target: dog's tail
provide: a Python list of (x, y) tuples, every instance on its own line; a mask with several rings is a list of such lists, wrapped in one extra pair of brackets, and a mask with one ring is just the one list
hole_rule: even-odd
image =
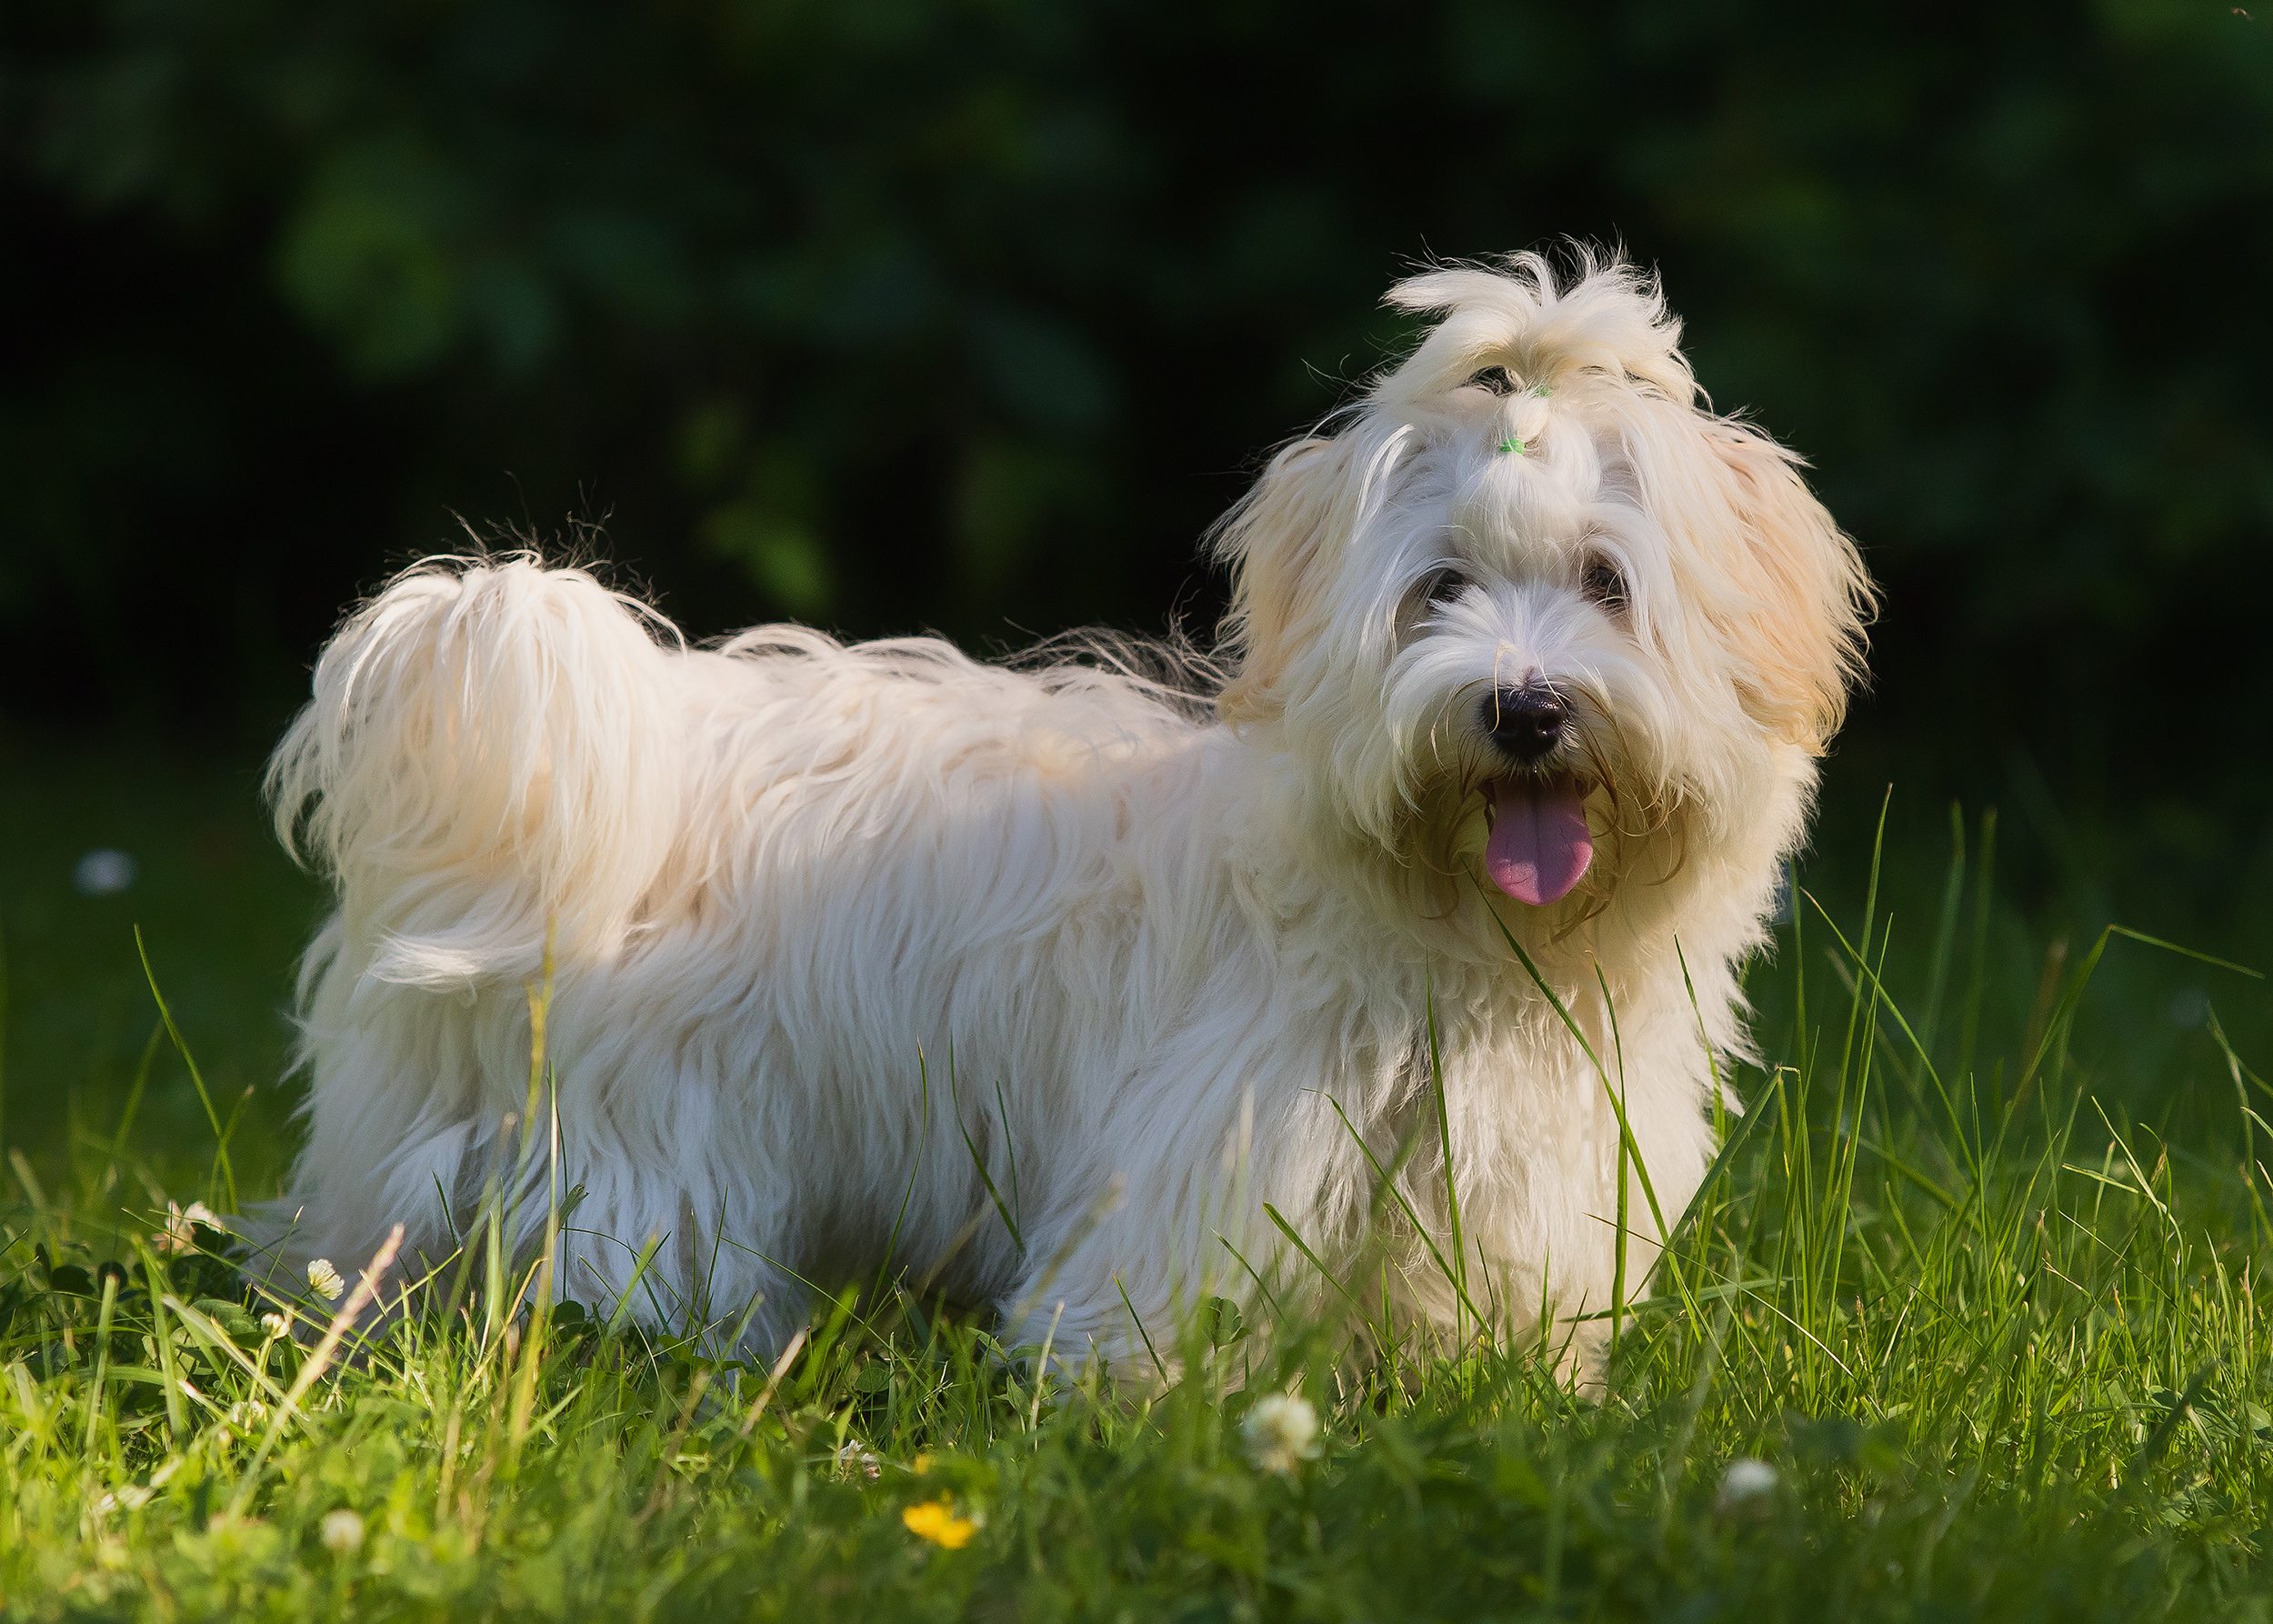
[(566, 952), (607, 952), (622, 937), (667, 861), (680, 822), (683, 708), (677, 704), (677, 633), (656, 612), (576, 569), (547, 569), (532, 557), (429, 559), (406, 572), (355, 613), (319, 657), (312, 697), (269, 762), (266, 787), (285, 847), (333, 879), (340, 892), (343, 934), (372, 955), (365, 968), (386, 981), (438, 986), (534, 974), (549, 938)]

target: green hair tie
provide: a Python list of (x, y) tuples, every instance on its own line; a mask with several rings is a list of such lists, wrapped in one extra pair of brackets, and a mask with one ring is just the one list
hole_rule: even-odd
[(1503, 454), (1512, 454), (1519, 456), (1527, 454), (1527, 448), (1526, 442), (1519, 438), (1511, 436), (1501, 442), (1497, 449)]

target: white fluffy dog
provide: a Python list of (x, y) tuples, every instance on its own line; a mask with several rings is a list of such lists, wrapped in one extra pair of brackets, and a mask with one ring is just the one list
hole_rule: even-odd
[[(581, 1188), (558, 1243), (556, 1290), (664, 1321), (755, 1309), (746, 1340), (777, 1347), (822, 1288), (896, 1267), (1006, 1316), (1006, 1340), (1140, 1374), (1202, 1296), (1324, 1291), (1318, 1264), (1408, 1331), (1474, 1324), (1584, 1351), (1569, 1328), (1642, 1288), (1663, 1218), (1677, 1218), (1707, 1167), (1716, 1061), (1744, 1049), (1738, 966), (1756, 947), (1857, 664), (1869, 588), (1857, 555), (1774, 442), (1705, 408), (1655, 284), (1627, 266), (1583, 260), (1567, 276), (1529, 256), (1412, 277), (1389, 299), (1443, 319), (1357, 403), (1276, 457), (1218, 537), (1236, 585), (1215, 687), (1199, 694), (1069, 657), (989, 667), (926, 638), (853, 646), (780, 625), (696, 650), (642, 603), (526, 557), (427, 562), (398, 578), (345, 624), (270, 771), (281, 829), (335, 882), (340, 905), (307, 954), (301, 989), (309, 1139), (283, 1206), (281, 1258), (360, 1262), (400, 1222), (407, 1258), (451, 1252), (488, 1186), (525, 1195), (553, 1176)], [(530, 1151), (531, 996), (549, 963), (552, 1103)], [(543, 1199), (518, 1202), (509, 1241), (531, 1257)]]

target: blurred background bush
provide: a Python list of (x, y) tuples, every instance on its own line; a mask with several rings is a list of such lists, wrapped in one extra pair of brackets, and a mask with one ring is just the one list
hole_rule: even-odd
[(1223, 596), (1197, 543), (1272, 444), (1319, 417), (1407, 336), (1376, 301), (1415, 263), (1587, 237), (1661, 268), (1706, 384), (1800, 450), (1887, 588), (1870, 697), (1832, 762), (1826, 839), (1857, 844), (1890, 779), (1936, 861), (1943, 797), (2005, 804), (2008, 877), (2087, 927), (2112, 914), (2218, 946), (2273, 940), (2264, 612), (2273, 575), (2273, 26), (2220, 0), (1853, 7), (1787, 0), (1189, 5), (1051, 0), (13, 0), (1, 14), (0, 715), (21, 794), (89, 740), (248, 765), (290, 711), (310, 655), (345, 602), (414, 554), (463, 544), (460, 522), (567, 536), (618, 562), (697, 635), (789, 614), (859, 634), (933, 627), (986, 648), (1076, 623), (1206, 625)]

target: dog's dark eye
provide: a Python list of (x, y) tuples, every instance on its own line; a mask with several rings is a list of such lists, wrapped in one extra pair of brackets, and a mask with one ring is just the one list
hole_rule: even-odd
[(1472, 585), (1471, 577), (1464, 571), (1455, 566), (1441, 566), (1429, 574), (1422, 582), (1423, 601), (1430, 607), (1440, 607), (1455, 600)]
[(1504, 366), (1492, 366), (1481, 369), (1466, 380), (1466, 386), (1481, 388), (1495, 396), (1507, 396), (1516, 393), (1517, 386), (1508, 370)]
[(1581, 578), (1582, 590), (1589, 599), (1607, 610), (1620, 610), (1627, 606), (1628, 592), (1625, 576), (1615, 563), (1598, 556), (1587, 563)]

